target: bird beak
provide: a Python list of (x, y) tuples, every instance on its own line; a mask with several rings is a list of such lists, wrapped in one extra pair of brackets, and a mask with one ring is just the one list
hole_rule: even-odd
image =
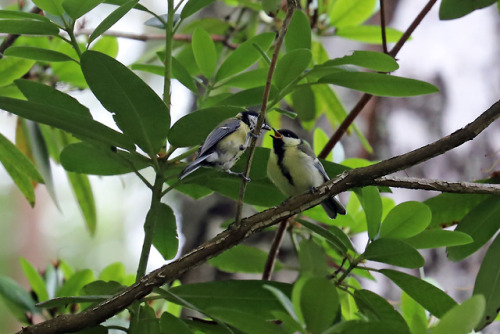
[(272, 129), (274, 133), (274, 135), (271, 134), (270, 136), (276, 139), (282, 139), (283, 137), (281, 133), (277, 130), (273, 128)]
[(268, 131), (271, 130), (271, 129), (270, 125), (265, 122), (264, 122), (262, 126), (262, 130), (263, 129)]

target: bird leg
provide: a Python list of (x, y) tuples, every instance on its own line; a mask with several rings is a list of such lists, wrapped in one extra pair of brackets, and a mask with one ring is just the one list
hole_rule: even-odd
[(245, 176), (243, 172), (234, 172), (229, 169), (225, 170), (225, 172), (231, 175), (236, 175), (244, 179), (248, 182), (252, 181), (251, 180), (251, 179)]

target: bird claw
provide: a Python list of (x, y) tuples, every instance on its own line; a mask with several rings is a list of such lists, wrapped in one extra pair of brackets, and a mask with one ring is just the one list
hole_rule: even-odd
[(318, 192), (318, 188), (316, 187), (311, 187), (310, 190), (311, 193), (313, 194)]
[(257, 139), (258, 137), (259, 139), (259, 135), (256, 134), (252, 132), (249, 132), (249, 136), (250, 136)]
[(234, 172), (230, 170), (226, 170), (227, 173), (231, 175), (235, 175), (240, 177), (244, 179), (246, 182), (250, 182), (251, 180), (250, 178), (245, 176), (243, 172)]

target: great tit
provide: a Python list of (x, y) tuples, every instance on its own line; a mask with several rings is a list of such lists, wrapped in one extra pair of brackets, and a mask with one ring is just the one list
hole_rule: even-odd
[[(235, 117), (227, 119), (222, 122), (213, 130), (209, 134), (200, 147), (194, 160), (186, 166), (179, 176), (179, 180), (181, 180), (201, 167), (212, 167), (224, 170), (227, 174), (237, 175), (244, 177), (243, 173), (236, 173), (230, 170), (245, 151), (249, 142), (250, 137), (254, 135), (253, 131), (257, 123), (258, 113), (253, 111), (244, 111), (237, 114)], [(267, 130), (271, 129), (267, 122), (263, 122), (262, 129)]]
[[(273, 139), (273, 145), (268, 162), (267, 171), (268, 176), (281, 192), (288, 196), (293, 196), (313, 190), (330, 179), (323, 166), (314, 153), (309, 144), (301, 139), (293, 132), (287, 129), (283, 129), (277, 130), (273, 129), (275, 135), (270, 135)], [(334, 219), (338, 214), (342, 215), (346, 214), (345, 208), (333, 196), (320, 203), (330, 219)]]

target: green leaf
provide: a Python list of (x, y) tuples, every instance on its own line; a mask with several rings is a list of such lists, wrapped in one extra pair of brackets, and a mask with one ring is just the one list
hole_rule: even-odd
[(288, 30), (285, 36), (285, 43), (286, 51), (289, 52), (296, 49), (311, 49), (311, 28), (310, 23), (308, 18), (304, 12), (300, 10), (296, 10), (293, 14), (292, 18), (290, 22)]
[(447, 334), (451, 333), (456, 334), (468, 334), (476, 327), (481, 320), (485, 307), (485, 300), (483, 296), (475, 295), (465, 301), (461, 304), (455, 306), (446, 313), (440, 320), (437, 326), (432, 329), (431, 334)]
[[(232, 273), (262, 273), (264, 269), (268, 255), (269, 253), (254, 247), (243, 245), (238, 245), (209, 260), (209, 263), (220, 270)], [(282, 270), (283, 266), (280, 261), (276, 261), (274, 271)]]
[(30, 178), (20, 171), (15, 165), (8, 162), (2, 162), (3, 166), (14, 182), (18, 188), (22, 193), (28, 201), (33, 208), (35, 204), (35, 198), (34, 187), (32, 182)]
[(316, 105), (315, 94), (310, 86), (304, 86), (302, 87), (298, 87), (292, 92), (291, 96), (294, 110), (298, 115), (303, 122), (311, 121), (315, 119), (316, 113)]
[(128, 331), (128, 334), (142, 334), (146, 333), (151, 334), (160, 334), (160, 328), (159, 319), (156, 317), (155, 310), (147, 304), (140, 306), (139, 313), (137, 321), (132, 322)]
[(406, 239), (414, 236), (423, 231), (429, 224), (431, 220), (431, 211), (425, 204), (414, 201), (408, 201), (400, 204), (393, 208), (388, 214), (381, 225), (380, 234), (380, 238), (385, 238)]
[(28, 12), (24, 12), (16, 10), (0, 10), (0, 19), (18, 19), (22, 20), (27, 19), (37, 20), (45, 22), (50, 22), (50, 20), (44, 16), (42, 15)]
[(208, 33), (202, 28), (197, 28), (194, 32), (192, 36), (192, 47), (195, 60), (198, 67), (203, 75), (207, 78), (211, 78), (215, 72), (216, 67), (217, 63), (217, 54), (214, 43), (209, 33)]
[(270, 291), (263, 287), (269, 285), (281, 290), (286, 296), (290, 297), (292, 288), (290, 284), (275, 282), (255, 280), (228, 280), (226, 281), (214, 281), (205, 283), (189, 284), (171, 288), (167, 291), (171, 294), (166, 296), (167, 300), (178, 304), (183, 305), (185, 301), (201, 310), (205, 310), (211, 307), (217, 307), (229, 309), (234, 309), (266, 319), (274, 319), (272, 312), (277, 310), (284, 311), (283, 307)]
[(368, 322), (357, 320), (353, 320), (349, 321), (345, 321), (338, 324), (325, 331), (324, 334), (389, 334), (408, 334), (408, 327), (401, 324), (401, 323), (393, 321), (372, 321)]
[[(381, 30), (380, 26), (366, 25), (361, 26), (356, 26), (344, 27), (337, 29), (336, 34), (337, 36), (365, 43), (376, 44), (382, 44), (382, 37)], [(386, 27), (386, 37), (387, 43), (395, 43), (402, 37), (403, 33), (399, 31), (392, 28)]]
[(333, 284), (327, 279), (323, 277), (313, 277), (308, 279), (302, 284), (300, 286), (300, 302), (299, 300), (301, 314), (305, 322), (308, 331), (314, 334), (321, 333), (329, 327), (337, 316), (337, 313), (339, 309), (339, 297), (335, 285)]
[(300, 268), (300, 277), (326, 277), (328, 274), (328, 269), (326, 261), (326, 255), (323, 248), (319, 246), (312, 240), (305, 239), (301, 241), (298, 256)]
[(126, 275), (125, 268), (124, 264), (120, 262), (117, 262), (110, 264), (103, 269), (100, 273), (98, 279), (107, 282), (111, 281), (115, 281), (119, 283), (123, 283), (123, 279), (124, 281)]
[(65, 54), (55, 51), (36, 47), (24, 46), (12, 46), (6, 50), (4, 54), (7, 56), (17, 57), (22, 58), (45, 62), (54, 62), (77, 61), (70, 57)]
[(9, 309), (9, 310), (19, 321), (26, 322), (25, 312), (35, 313), (39, 313), (32, 298), (29, 293), (25, 290), (16, 282), (10, 278), (5, 276), (0, 276), (0, 295), (1, 299), (5, 302)]
[(403, 291), (401, 294), (401, 304), (400, 308), (405, 319), (410, 329), (412, 334), (427, 334), (428, 321), (425, 309), (406, 293)]
[(92, 34), (91, 34), (87, 43), (89, 45), (98, 37), (108, 30), (110, 28), (126, 14), (140, 1), (138, 0), (132, 0), (124, 2), (115, 10), (102, 21), (94, 30)]
[(207, 309), (207, 313), (213, 318), (226, 323), (245, 333), (250, 334), (285, 334), (285, 331), (278, 325), (261, 318), (251, 313), (247, 313), (237, 309), (227, 308), (211, 307)]
[(241, 44), (238, 48), (231, 52), (231, 53), (221, 65), (216, 75), (216, 81), (219, 81), (242, 71), (248, 68), (262, 57), (257, 48), (256, 45), (266, 52), (273, 42), (275, 34), (271, 32), (268, 32), (257, 35)]
[(450, 20), (462, 17), (478, 9), (481, 9), (489, 6), (497, 2), (499, 0), (443, 0), (440, 7), (439, 12), (439, 18), (442, 20)]
[(184, 7), (181, 12), (181, 19), (184, 19), (194, 14), (202, 9), (216, 1), (214, 0), (190, 0), (188, 1), (187, 1)]
[(72, 19), (76, 20), (85, 14), (90, 11), (98, 5), (104, 1), (102, 0), (87, 0), (83, 1), (79, 0), (62, 0), (62, 6)]
[(0, 20), (0, 33), (14, 34), (37, 35), (45, 35), (54, 36), (58, 35), (59, 31), (58, 26), (52, 23), (36, 20), (26, 20), (6, 19), (4, 20)]
[(116, 58), (118, 53), (118, 44), (117, 37), (111, 36), (102, 36), (96, 41), (98, 42), (94, 43), (90, 49), (96, 51), (106, 54), (111, 57)]
[(194, 334), (189, 328), (182, 320), (167, 312), (163, 312), (160, 319), (160, 331), (163, 333), (189, 334)]
[[(172, 57), (172, 70), (173, 78), (177, 79), (177, 80), (187, 88), (191, 90), (193, 93), (198, 94), (198, 90), (195, 84), (193, 79), (189, 73), (183, 65), (174, 57)], [(163, 66), (162, 69), (164, 69)], [(164, 75), (164, 73), (161, 74)]]
[[(319, 127), (314, 128), (313, 141), (313, 145), (314, 153), (318, 156), (329, 140), (329, 136), (326, 134), (324, 130)], [(331, 161), (333, 160), (333, 150), (327, 155), (326, 160)]]
[(45, 284), (44, 280), (36, 268), (24, 258), (21, 257), (20, 260), (21, 266), (31, 288), (36, 295), (38, 301), (42, 302), (48, 300), (49, 298)]
[(474, 241), (466, 245), (450, 247), (447, 248), (448, 256), (452, 261), (459, 261), (469, 256), (475, 252), (493, 237), (500, 227), (500, 219), (498, 219), (500, 212), (500, 196), (494, 196), (482, 202), (470, 211), (460, 222), (455, 231), (466, 233), (471, 236)]
[(287, 53), (278, 61), (273, 78), (274, 83), (280, 90), (290, 83), (298, 78), (307, 67), (311, 61), (312, 56), (310, 50), (306, 49), (295, 49)]
[(397, 312), (394, 308), (386, 299), (371, 291), (362, 289), (363, 290), (356, 290), (354, 293), (354, 298), (358, 307), (360, 312), (367, 317), (370, 321), (392, 321), (400, 323), (402, 327), (407, 327), (407, 333), (410, 334), (410, 330), (407, 326), (407, 324), (399, 312)]
[(65, 130), (77, 136), (98, 141), (130, 150), (134, 150), (134, 145), (129, 137), (111, 129), (100, 123), (93, 120), (86, 116), (79, 115), (60, 107), (57, 107), (36, 102), (26, 101), (4, 97), (0, 97), (0, 108), (1, 108), (17, 115), (31, 120), (37, 122), (53, 126), (60, 129)]
[(262, 3), (262, 8), (267, 14), (272, 13), (279, 10), (280, 8), (281, 0), (263, 0)]
[(101, 295), (97, 296), (93, 295), (87, 296), (82, 296), (60, 297), (54, 298), (47, 301), (36, 304), (37, 307), (42, 308), (54, 308), (65, 307), (70, 304), (85, 303), (94, 303), (101, 302), (105, 300), (112, 295)]
[[(106, 282), (102, 280), (96, 280), (98, 281), (93, 281), (85, 285), (81, 290), (81, 294), (90, 297), (105, 296), (111, 296), (125, 289), (126, 287), (113, 280)], [(120, 267), (115, 265), (113, 268), (118, 275), (122, 275), (121, 270), (123, 269)], [(110, 273), (110, 265), (106, 269), (107, 273), (103, 271), (105, 275)]]
[(382, 201), (377, 187), (373, 186), (368, 186), (355, 191), (355, 195), (356, 194), (364, 211), (366, 218), (368, 234), (371, 240), (375, 238), (379, 232), (382, 216)]
[(0, 87), (4, 87), (12, 83), (14, 80), (19, 78), (26, 74), (32, 67), (36, 61), (19, 58), (3, 57), (0, 61)]
[[(229, 94), (229, 96), (215, 103), (218, 105), (225, 106), (236, 106), (247, 107), (256, 106), (261, 104), (265, 88), (264, 86), (261, 87), (251, 88), (233, 94)], [(269, 99), (272, 99), (277, 93), (276, 87), (272, 86), (269, 93)]]
[[(172, 127), (169, 134), (169, 142), (175, 147), (184, 147), (197, 145), (202, 143), (207, 136), (219, 123), (228, 118), (236, 116), (239, 112), (246, 110), (238, 107), (224, 106), (226, 107), (215, 107), (198, 110), (187, 115), (178, 120)], [(190, 133), (190, 135), (186, 137), (186, 133)], [(197, 131), (193, 131), (194, 128)]]
[(97, 221), (97, 216), (94, 197), (90, 183), (88, 179), (87, 175), (69, 172), (66, 172), (71, 185), (72, 189), (84, 218), (88, 229), (91, 235), (94, 235), (96, 227)]
[(405, 273), (389, 269), (383, 269), (378, 271), (390, 279), (412, 298), (421, 305), (433, 315), (440, 318), (449, 310), (457, 304), (450, 296), (435, 286), (423, 280)]
[(3, 165), (8, 164), (14, 168), (20, 173), (39, 183), (45, 183), (42, 177), (38, 171), (27, 157), (12, 143), (5, 137), (0, 133), (0, 161)]
[(79, 294), (80, 290), (86, 285), (91, 282), (94, 278), (93, 272), (89, 269), (83, 269), (85, 270), (78, 271), (71, 276), (61, 287), (56, 293), (56, 297), (75, 296)]
[(34, 4), (39, 7), (43, 10), (49, 13), (54, 15), (61, 16), (64, 14), (64, 10), (62, 6), (62, 0), (33, 0)]
[(318, 66), (320, 68), (324, 66), (354, 65), (366, 68), (374, 71), (385, 72), (391, 72), (397, 70), (399, 66), (395, 59), (389, 55), (381, 52), (371, 51), (361, 51), (357, 50), (359, 51), (354, 51), (352, 55), (347, 55), (341, 58), (336, 58), (328, 61), (323, 64)]
[(473, 295), (482, 295), (486, 300), (486, 304), (485, 311), (480, 322), (475, 329), (478, 331), (493, 321), (498, 313), (498, 307), (500, 304), (500, 262), (498, 261), (500, 254), (500, 233), (490, 246), (484, 257), (475, 281)]
[(438, 92), (438, 88), (429, 83), (417, 80), (378, 73), (364, 72), (337, 72), (339, 73), (330, 74), (321, 78), (318, 82), (321, 83), (327, 83), (336, 85), (357, 90), (378, 96), (387, 96), (402, 97), (422, 95)]
[(179, 243), (175, 216), (172, 210), (168, 205), (161, 203), (159, 211), (157, 216), (152, 216), (150, 211), (148, 214), (146, 219), (156, 219), (154, 234), (153, 235), (153, 246), (158, 250), (165, 260), (173, 259), (178, 251)]
[(418, 234), (410, 238), (405, 240), (405, 242), (418, 249), (435, 248), (443, 247), (456, 246), (468, 244), (473, 242), (472, 237), (465, 233), (454, 231), (441, 230), (435, 229), (430, 230), (425, 230)]
[(418, 251), (408, 244), (402, 241), (395, 239), (377, 239), (369, 244), (366, 249), (363, 257), (368, 260), (390, 264), (406, 268), (418, 268), (423, 266), (425, 262), (423, 257), (418, 252)]
[(160, 150), (164, 142), (170, 126), (170, 119), (169, 110), (165, 104), (151, 88), (128, 68), (111, 57), (95, 51), (86, 51), (81, 58), (82, 70), (90, 88), (105, 108), (114, 114), (115, 122), (125, 133), (132, 137), (137, 144), (142, 149), (151, 157), (155, 156)]
[(329, 9), (329, 13), (331, 24), (336, 28), (356, 26), (366, 21), (374, 12), (377, 1), (375, 0), (336, 0), (333, 4)]
[(300, 224), (317, 234), (324, 238), (342, 255), (346, 255), (348, 249), (355, 251), (347, 235), (341, 230), (335, 226), (330, 226), (334, 228), (330, 231), (317, 225), (304, 220), (299, 220)]
[(299, 323), (298, 317), (294, 309), (294, 306), (292, 302), (289, 297), (285, 295), (282, 291), (274, 287), (269, 285), (265, 285), (264, 288), (270, 291), (280, 302), (286, 311), (288, 315), (290, 315), (295, 322)]
[(99, 146), (84, 142), (80, 142), (66, 146), (61, 153), (60, 158), (60, 162), (66, 170), (77, 173), (100, 175), (118, 175), (133, 172), (134, 169), (139, 170), (149, 166), (145, 158), (141, 160), (125, 151), (112, 149), (108, 146)]
[(262, 68), (253, 70), (243, 72), (232, 77), (225, 81), (224, 86), (230, 87), (234, 87), (243, 89), (247, 89), (262, 86), (265, 84), (268, 73), (268, 68)]

